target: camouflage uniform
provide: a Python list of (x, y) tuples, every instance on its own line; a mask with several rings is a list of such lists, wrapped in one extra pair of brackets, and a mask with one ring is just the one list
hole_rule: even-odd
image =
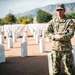
[[(46, 33), (49, 38), (52, 39), (53, 39), (52, 45), (53, 57), (52, 55), (53, 65), (53, 74), (56, 75), (61, 75), (59, 74), (60, 70), (60, 65), (61, 59), (64, 65), (64, 70), (67, 75), (73, 75), (73, 66), (72, 68), (73, 64), (73, 60), (72, 49), (71, 38), (73, 37), (74, 33), (74, 24), (72, 20), (67, 18), (68, 17), (63, 16), (65, 17), (61, 20), (57, 19), (59, 18), (52, 19), (49, 23), (49, 27), (48, 25), (47, 32)], [(55, 40), (54, 37), (55, 33), (56, 34), (62, 35), (60, 36), (62, 37), (60, 41)]]

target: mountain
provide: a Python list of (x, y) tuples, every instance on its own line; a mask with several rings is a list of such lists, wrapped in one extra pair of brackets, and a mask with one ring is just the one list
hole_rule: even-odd
[[(32, 10), (22, 13), (20, 13), (15, 15), (16, 17), (23, 16), (27, 16), (32, 15), (34, 17), (38, 16), (37, 15), (38, 10), (40, 9), (52, 14), (53, 14), (57, 11), (55, 11), (56, 5), (57, 4), (53, 5), (50, 5), (38, 8)], [(75, 3), (67, 3), (65, 4), (64, 4), (66, 9), (66, 13), (74, 13), (75, 11)]]
[[(74, 13), (75, 11), (75, 3), (67, 3), (65, 4), (64, 4), (66, 9), (66, 13)], [(56, 5), (50, 5), (46, 6), (41, 8), (41, 9), (49, 13), (55, 13), (56, 11), (55, 12)]]
[(34, 18), (36, 16), (39, 9), (40, 8), (37, 8), (29, 11), (23, 12), (25, 13), (20, 13), (15, 15), (16, 17), (23, 16), (27, 16), (32, 15)]

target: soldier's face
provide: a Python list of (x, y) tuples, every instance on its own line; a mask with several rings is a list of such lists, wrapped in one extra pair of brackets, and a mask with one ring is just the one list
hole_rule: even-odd
[(64, 16), (65, 10), (62, 10), (60, 9), (56, 11), (58, 16), (58, 17), (63, 18)]

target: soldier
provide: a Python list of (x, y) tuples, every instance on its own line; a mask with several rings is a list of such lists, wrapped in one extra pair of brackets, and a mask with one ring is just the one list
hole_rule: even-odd
[(60, 4), (56, 5), (56, 8), (57, 18), (52, 19), (49, 23), (49, 25), (47, 29), (47, 33), (46, 31), (47, 36), (53, 40), (52, 43), (52, 51), (53, 55), (52, 53), (53, 68), (53, 75), (62, 75), (60, 74), (61, 60), (64, 66), (64, 71), (66, 74), (67, 75), (74, 75), (73, 68), (73, 56), (72, 51), (73, 47), (72, 49), (71, 38), (73, 37), (74, 33), (74, 24), (72, 20), (73, 19), (69, 19), (65, 16), (65, 12), (66, 10), (64, 4)]

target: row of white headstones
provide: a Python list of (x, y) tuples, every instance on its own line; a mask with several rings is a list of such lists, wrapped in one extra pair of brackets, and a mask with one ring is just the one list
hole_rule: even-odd
[[(21, 26), (17, 28), (16, 29), (16, 26), (14, 30), (6, 28), (8, 27), (6, 25), (4, 29), (6, 37), (8, 41), (8, 48), (13, 48), (13, 42), (16, 42), (16, 40), (20, 35), (21, 32), (24, 27), (25, 27), (23, 37), (23, 42), (21, 44), (21, 57), (25, 57), (28, 56), (27, 47), (27, 28), (29, 27), (30, 30), (33, 35), (34, 38), (36, 42), (36, 44), (39, 44), (40, 48), (40, 53), (43, 53), (45, 50), (45, 43), (44, 39), (43, 39), (44, 37), (45, 39), (45, 32), (47, 28), (48, 25), (44, 24), (40, 25), (42, 24), (36, 24), (38, 25), (33, 24), (29, 24), (25, 26), (22, 26), (21, 24)], [(5, 49), (3, 45), (0, 45), (0, 63), (5, 62)], [(51, 54), (52, 54), (51, 51), (48, 55), (48, 60), (49, 70), (49, 74), (52, 75), (52, 65)], [(3, 44), (4, 42), (4, 35), (2, 31), (1, 32), (2, 34), (0, 36), (0, 44)], [(75, 53), (74, 55), (74, 67), (75, 65)], [(40, 35), (43, 37), (42, 40), (41, 38), (40, 40)], [(10, 32), (14, 32), (12, 34), (12, 36)], [(74, 54), (75, 52), (75, 46), (74, 48)], [(50, 41), (48, 38), (47, 41)], [(13, 38), (10, 37), (11, 35), (12, 37)]]
[(0, 26), (0, 63), (2, 63), (6, 61), (5, 58), (5, 48), (3, 44), (6, 43), (4, 41), (4, 37), (6, 37), (8, 44), (8, 49), (13, 48), (13, 42), (17, 42), (16, 39), (19, 38), (21, 32), (25, 26), (26, 25), (15, 25), (17, 26), (13, 25), (3, 25), (5, 26)]
[[(6, 36), (6, 38), (8, 42), (8, 49), (13, 48), (13, 42), (18, 42), (16, 40), (20, 36), (20, 34), (24, 27), (26, 28), (24, 29), (24, 34), (23, 34), (23, 42), (21, 43), (21, 55), (22, 57), (28, 56), (28, 52), (27, 52), (27, 27), (29, 27), (30, 28), (31, 25), (30, 24), (25, 26), (24, 25), (5, 25), (0, 27), (0, 43), (1, 45), (0, 45), (0, 63), (5, 62), (5, 47), (3, 45), (4, 44), (4, 36)], [(33, 35), (35, 40), (36, 39), (36, 44), (38, 44), (40, 42), (40, 52), (42, 53), (43, 51), (45, 51), (45, 44), (44, 44), (44, 40), (42, 39), (39, 40), (40, 35), (43, 35), (43, 37), (45, 37), (45, 32), (43, 31), (43, 34), (41, 33), (42, 32), (42, 29), (41, 32), (39, 32), (39, 34), (36, 34), (36, 31), (34, 30), (33, 29), (31, 31), (34, 31), (32, 32)], [(35, 27), (34, 29), (36, 28), (35, 26), (38, 26), (36, 25), (34, 26)], [(32, 28), (33, 26), (31, 27)], [(41, 28), (43, 28), (41, 27)], [(39, 35), (39, 34), (41, 34)], [(42, 26), (42, 25), (41, 25)], [(39, 29), (39, 28), (38, 28)]]

